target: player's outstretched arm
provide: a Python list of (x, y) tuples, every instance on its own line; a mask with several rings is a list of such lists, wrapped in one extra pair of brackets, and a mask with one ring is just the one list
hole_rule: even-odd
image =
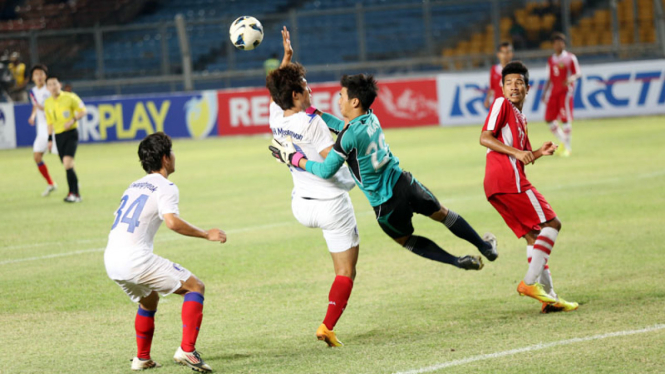
[(515, 148), (507, 145), (503, 143), (494, 137), (491, 130), (486, 130), (481, 133), (480, 142), (481, 145), (490, 149), (494, 151), (512, 156), (521, 161), (525, 165), (534, 161), (535, 160), (534, 155), (531, 151), (522, 151)]
[(164, 220), (168, 228), (184, 236), (196, 237), (218, 242), (225, 243), (227, 238), (225, 232), (219, 229), (211, 229), (206, 231), (190, 224), (173, 213), (164, 214)]
[(324, 121), (330, 130), (338, 134), (343, 130), (345, 126), (345, 122), (331, 114), (327, 113), (324, 113), (317, 110), (316, 114), (320, 114), (321, 117)]
[(346, 160), (335, 151), (332, 152), (329, 152), (324, 162), (322, 163), (317, 162), (305, 159), (301, 159), (298, 166), (303, 169), (319, 177), (324, 179), (328, 179), (335, 175), (341, 167)]
[(290, 34), (285, 25), (280, 33), (282, 33), (283, 41), (284, 55), (280, 67), (281, 68), (287, 65), (291, 62), (292, 58), (294, 52), (290, 40)]

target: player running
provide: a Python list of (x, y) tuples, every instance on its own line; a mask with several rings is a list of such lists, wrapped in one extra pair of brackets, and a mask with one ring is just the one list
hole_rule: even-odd
[(38, 64), (31, 68), (31, 78), (35, 86), (29, 91), (30, 100), (33, 106), (31, 115), (28, 121), (31, 126), (36, 126), (36, 136), (33, 145), (33, 156), (39, 170), (48, 185), (41, 195), (45, 197), (48, 196), (57, 189), (57, 184), (52, 180), (46, 165), (43, 160), (43, 155), (48, 151), (56, 151), (49, 148), (49, 140), (52, 136), (48, 129), (44, 108), (45, 100), (50, 97), (50, 93), (46, 86), (46, 79), (48, 71), (46, 65)]
[(533, 152), (529, 141), (526, 117), (521, 111), (529, 89), (529, 73), (525, 65), (519, 61), (514, 61), (505, 66), (502, 72), (503, 93), (504, 97), (495, 100), (481, 133), (480, 144), (488, 148), (484, 184), (486, 196), (518, 238), (524, 237), (527, 242), (527, 258), (529, 265), (527, 273), (516, 289), (520, 294), (529, 296), (542, 302), (542, 312), (569, 311), (578, 309), (578, 303), (564, 301), (554, 291), (551, 275), (547, 262), (561, 228), (561, 222), (545, 199), (526, 178), (524, 166), (544, 156), (552, 155), (558, 147), (550, 141), (545, 142), (541, 148)]
[(154, 329), (154, 319), (159, 300), (159, 294), (166, 295), (173, 293), (185, 296), (182, 311), (183, 332), (181, 344), (176, 351), (174, 357), (175, 362), (201, 372), (212, 372), (211, 367), (205, 363), (196, 350), (195, 345), (201, 324), (205, 285), (187, 269), (153, 253), (154, 237), (163, 220), (168, 228), (182, 235), (201, 238), (222, 243), (226, 243), (226, 233), (216, 228), (205, 231), (194, 226), (179, 217), (179, 190), (168, 178), (175, 170), (175, 158), (170, 137), (161, 132), (148, 135), (139, 145), (138, 153), (141, 164), (148, 175), (130, 184), (120, 200), (120, 205), (115, 215), (104, 256), (107, 275), (119, 285), (132, 301), (139, 303), (135, 324), (138, 352), (131, 365), (132, 370), (143, 370), (162, 366), (151, 359), (150, 352)]
[[(323, 179), (290, 166), (294, 187), (292, 194), (292, 210), (295, 217), (304, 226), (312, 228), (321, 228), (333, 261), (336, 276), (329, 293), (329, 302), (326, 316), (316, 333), (318, 339), (324, 341), (331, 347), (343, 346), (333, 330), (348, 302), (354, 282), (359, 249), (359, 238), (353, 206), (347, 191), (353, 188), (355, 184), (347, 168), (341, 168), (331, 179)], [(310, 90), (305, 79), (305, 69), (299, 64), (290, 63), (293, 54), (288, 31), (285, 26), (282, 31), (284, 50), (284, 58), (279, 68), (268, 75), (266, 85), (271, 94), (270, 115), (269, 123), (275, 139), (283, 143), (288, 135), (295, 138), (295, 145), (310, 159), (323, 161), (332, 148), (334, 141), (327, 126), (317, 114), (308, 114), (304, 111), (311, 106)]]
[(501, 71), (505, 65), (512, 61), (513, 57), (513, 45), (509, 42), (503, 42), (498, 47), (496, 55), (499, 61), (499, 63), (491, 67), (490, 72), (489, 88), (484, 103), (485, 108), (489, 108), (495, 99), (503, 97), (501, 82)]
[[(549, 78), (543, 91), (542, 102), (546, 104), (546, 109), (545, 120), (548, 124), (551, 131), (564, 146), (562, 156), (569, 156), (572, 151), (572, 131), (573, 109), (573, 98), (575, 87), (575, 83), (581, 76), (581, 71), (577, 59), (575, 55), (565, 50), (566, 42), (565, 35), (558, 33), (554, 33), (552, 37), (553, 47), (555, 52), (548, 60), (548, 70)], [(557, 119), (562, 122), (561, 127), (558, 126)], [(547, 94), (551, 86), (551, 91)]]
[(273, 156), (322, 178), (330, 178), (347, 162), (357, 185), (365, 194), (374, 209), (377, 220), (384, 232), (403, 247), (420, 256), (467, 270), (480, 270), (483, 266), (480, 256), (468, 256), (458, 257), (450, 254), (426, 237), (413, 235), (412, 217), (414, 212), (427, 216), (436, 221), (441, 222), (455, 235), (473, 244), (488, 260), (493, 261), (498, 257), (495, 237), (488, 232), (482, 239), (476, 232), (461, 216), (441, 205), (434, 195), (408, 172), (402, 170), (399, 166), (399, 160), (390, 151), (378, 119), (373, 113), (371, 106), (377, 96), (378, 86), (372, 75), (359, 74), (350, 76), (344, 75), (341, 80), (341, 91), (339, 101), (341, 113), (349, 122), (348, 126), (341, 120), (327, 113), (322, 114), (323, 119), (331, 130), (339, 133), (333, 148), (323, 163), (309, 160), (289, 142), (281, 144), (273, 140)]
[(66, 171), (69, 192), (64, 201), (70, 203), (78, 203), (82, 201), (79, 191), (78, 180), (77, 175), (74, 169), (75, 165), (74, 159), (78, 144), (78, 122), (86, 113), (86, 109), (82, 100), (74, 93), (66, 92), (62, 90), (58, 77), (54, 76), (49, 76), (46, 80), (46, 84), (51, 96), (44, 101), (44, 109), (48, 131), (48, 146), (50, 149), (52, 142), (52, 133), (54, 133), (58, 151), (61, 161)]

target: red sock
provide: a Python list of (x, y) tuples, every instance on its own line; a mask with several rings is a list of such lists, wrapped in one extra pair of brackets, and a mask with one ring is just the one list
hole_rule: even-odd
[(44, 163), (45, 162), (41, 162), (37, 164), (37, 166), (39, 170), (42, 175), (46, 180), (49, 185), (53, 185), (53, 182), (49, 174), (47, 167)]
[(154, 316), (157, 311), (146, 311), (139, 306), (135, 321), (136, 338), (138, 350), (137, 355), (140, 359), (150, 359), (150, 353), (152, 340), (154, 332)]
[(184, 300), (182, 308), (183, 335), (182, 337), (181, 348), (186, 352), (192, 352), (195, 350), (195, 346), (202, 320), (203, 303), (204, 299), (203, 295), (197, 292), (189, 292), (184, 296)]
[(323, 322), (329, 330), (333, 330), (337, 322), (341, 316), (348, 302), (353, 286), (353, 280), (349, 277), (337, 275), (330, 290), (329, 297), (329, 303), (327, 312)]

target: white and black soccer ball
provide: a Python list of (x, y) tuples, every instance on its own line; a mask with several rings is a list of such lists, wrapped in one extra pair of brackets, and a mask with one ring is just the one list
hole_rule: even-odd
[(263, 39), (264, 33), (262, 24), (256, 18), (249, 16), (241, 16), (234, 21), (231, 26), (229, 31), (230, 33), (230, 39), (236, 48), (243, 50), (252, 50), (259, 46)]

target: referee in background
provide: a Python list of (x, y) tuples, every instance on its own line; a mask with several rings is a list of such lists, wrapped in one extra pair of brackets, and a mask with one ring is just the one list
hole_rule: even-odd
[(49, 76), (46, 81), (47, 88), (52, 95), (45, 101), (44, 108), (47, 121), (49, 137), (49, 150), (53, 141), (51, 134), (55, 134), (55, 139), (60, 158), (65, 168), (69, 187), (69, 192), (64, 201), (70, 203), (76, 203), (81, 202), (78, 186), (78, 179), (74, 169), (74, 158), (78, 143), (78, 122), (86, 113), (85, 105), (82, 101), (76, 94), (62, 91), (58, 77), (54, 76)]

